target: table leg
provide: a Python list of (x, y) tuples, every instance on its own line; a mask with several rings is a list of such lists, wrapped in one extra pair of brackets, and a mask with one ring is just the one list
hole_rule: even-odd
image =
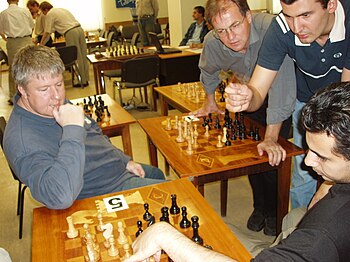
[(133, 157), (132, 152), (132, 147), (130, 134), (130, 130), (129, 125), (124, 125), (122, 131), (122, 141), (125, 154), (131, 157)]
[(148, 135), (147, 137), (148, 147), (150, 159), (150, 164), (153, 166), (158, 167), (157, 150), (156, 146), (154, 145)]
[(290, 184), (291, 170), (291, 157), (287, 157), (285, 161), (281, 162), (279, 169), (278, 167), (277, 186), (277, 223), (276, 227), (277, 231), (277, 236), (281, 231), (282, 225), (282, 221), (284, 217), (288, 212), (289, 202)]
[(93, 64), (94, 81), (95, 83), (95, 90), (96, 94), (101, 94), (99, 93), (98, 78), (98, 66), (97, 64)]
[(161, 109), (161, 115), (163, 116), (167, 116), (168, 114), (168, 104), (166, 100), (162, 94), (159, 94), (160, 103)]
[(221, 209), (221, 216), (224, 217), (226, 216), (227, 210), (227, 201), (228, 181), (227, 179), (225, 180), (221, 180), (220, 185), (220, 191)]

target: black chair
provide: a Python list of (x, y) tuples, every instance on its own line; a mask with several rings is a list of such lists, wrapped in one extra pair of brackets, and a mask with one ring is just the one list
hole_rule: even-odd
[[(118, 90), (120, 103), (123, 107), (122, 90), (128, 88), (133, 88), (133, 94), (132, 98), (128, 101), (127, 105), (131, 105), (135, 106), (140, 109), (144, 109), (148, 108), (148, 102), (147, 87), (150, 86), (152, 95), (153, 105), (151, 106), (153, 110), (156, 110), (156, 99), (154, 89), (154, 85), (159, 86), (159, 65), (160, 63), (159, 58), (156, 54), (151, 56), (141, 57), (137, 57), (127, 60), (122, 61), (121, 72), (121, 81), (113, 81), (113, 93), (115, 94), (116, 90), (114, 89), (117, 88)], [(135, 93), (135, 88), (140, 88), (141, 102), (137, 106), (135, 99), (136, 98)], [(143, 101), (142, 93), (141, 88), (144, 88), (145, 104)]]
[(84, 88), (81, 78), (80, 71), (77, 62), (77, 47), (75, 46), (65, 46), (63, 47), (56, 48), (56, 49), (60, 56), (65, 66), (65, 69), (70, 71), (72, 75), (72, 84), (74, 87), (74, 82), (75, 76), (77, 77), (79, 85), (83, 88)]
[[(25, 191), (27, 187), (26, 185), (22, 184), (22, 183), (15, 174), (11, 167), (9, 166), (10, 169), (13, 177), (17, 182), (18, 180), (18, 190), (17, 209), (17, 213), (20, 217), (19, 224), (19, 239), (22, 239), (23, 223), (24, 207), (24, 203)], [(0, 116), (0, 137), (1, 147), (3, 150), (3, 138), (6, 125), (6, 121), (4, 117)]]
[(139, 30), (137, 25), (133, 25), (129, 26), (123, 26), (121, 30), (121, 32), (122, 44), (129, 43), (131, 43), (133, 37), (135, 33), (139, 33)]
[(0, 88), (2, 85), (2, 65), (4, 64), (8, 65), (8, 58), (5, 52), (1, 49), (0, 50)]

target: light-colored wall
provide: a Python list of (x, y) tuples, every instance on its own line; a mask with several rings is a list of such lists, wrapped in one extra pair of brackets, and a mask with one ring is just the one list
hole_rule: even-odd
[[(102, 0), (103, 23), (114, 22), (127, 21), (131, 21), (132, 19), (131, 13), (129, 8), (116, 8), (116, 1), (114, 0)], [(168, 17), (168, 4), (167, 0), (158, 0), (159, 4), (159, 12), (158, 17)]]

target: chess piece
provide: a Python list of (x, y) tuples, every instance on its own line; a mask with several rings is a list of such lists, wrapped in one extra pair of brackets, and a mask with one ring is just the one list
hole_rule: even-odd
[(73, 238), (77, 237), (79, 233), (77, 229), (74, 226), (73, 220), (71, 216), (69, 216), (66, 218), (68, 225), (68, 229), (67, 234), (66, 232), (68, 238)]
[(193, 129), (193, 135), (198, 137), (199, 133), (198, 134), (198, 129), (197, 124), (194, 124), (193, 127), (194, 131)]
[(98, 227), (97, 225), (97, 230), (101, 232), (103, 231), (103, 224), (104, 226), (103, 221), (103, 219), (101, 211), (99, 211), (97, 217), (97, 218), (99, 222)]
[(218, 141), (216, 145), (216, 147), (221, 148), (223, 147), (223, 144), (221, 140), (221, 135), (218, 135)]
[(153, 216), (152, 215), (148, 222), (148, 227), (154, 224), (155, 222), (155, 217)]
[(231, 141), (229, 139), (229, 134), (227, 131), (226, 135), (226, 139), (225, 146), (231, 146)]
[(224, 127), (223, 130), (223, 135), (221, 141), (221, 142), (226, 143), (227, 137), (226, 139), (227, 135), (227, 127)]
[(119, 255), (119, 252), (115, 245), (115, 242), (114, 237), (112, 234), (108, 240), (110, 245), (110, 247), (108, 249), (108, 254), (110, 257), (114, 257)]
[(137, 220), (137, 224), (138, 230), (135, 235), (136, 235), (137, 238), (143, 231), (142, 228), (142, 221), (139, 220), (138, 222)]
[(127, 238), (124, 232), (124, 227), (121, 221), (118, 221), (117, 225), (118, 229), (117, 229), (119, 233), (118, 242), (121, 246), (122, 245), (128, 242)]
[(178, 125), (179, 119), (178, 121), (178, 117), (176, 114), (175, 119), (174, 127), (172, 128), (177, 129), (178, 129)]
[(187, 214), (187, 209), (184, 205), (181, 209), (182, 213), (182, 220), (180, 222), (180, 227), (183, 228), (187, 228), (191, 226), (191, 223), (189, 219), (188, 221)]
[(148, 222), (151, 218), (152, 216), (152, 215), (149, 211), (149, 205), (150, 204), (146, 203), (144, 205), (145, 212), (143, 216), (143, 219)]
[(172, 194), (171, 197), (172, 204), (170, 208), (170, 214), (175, 215), (179, 214), (180, 213), (180, 209), (177, 204), (177, 198), (176, 194)]
[(95, 235), (90, 232), (89, 230), (89, 226), (86, 222), (83, 226), (85, 232), (84, 235), (84, 239), (87, 244), (88, 239), (92, 239), (92, 241), (95, 241), (96, 240)]
[(192, 155), (193, 153), (192, 146), (191, 137), (189, 137), (187, 138), (187, 142), (188, 148), (187, 146), (186, 152), (188, 155)]
[(165, 130), (169, 130), (168, 131), (172, 129), (171, 125), (171, 121), (170, 117), (167, 117), (166, 120), (166, 125)]
[(217, 114), (214, 127), (216, 129), (220, 129), (221, 128), (219, 116)]
[(257, 126), (255, 129), (255, 135), (254, 140), (256, 141), (260, 141), (259, 130), (259, 129)]
[(160, 217), (160, 221), (162, 221), (170, 223), (169, 218), (168, 207), (162, 207), (161, 210), (162, 216)]
[(93, 242), (89, 241), (86, 246), (87, 251), (87, 255), (85, 257), (85, 261), (91, 262), (95, 262), (101, 259), (99, 252), (95, 249), (95, 246)]
[(113, 225), (110, 223), (108, 223), (103, 225), (102, 224), (101, 228), (103, 231), (103, 236), (105, 240), (104, 242), (104, 246), (107, 248), (111, 247), (110, 246), (109, 239), (113, 234)]
[(124, 259), (129, 258), (131, 256), (130, 253), (130, 247), (129, 243), (125, 243), (123, 246), (123, 251), (124, 249), (125, 254), (123, 258)]
[(194, 137), (193, 148), (195, 149), (199, 147), (198, 140), (198, 135), (195, 135)]
[(205, 126), (205, 130), (204, 137), (210, 138), (208, 137), (210, 137), (209, 130), (209, 126), (207, 126), (209, 125)]
[(203, 240), (199, 235), (199, 222), (198, 224), (199, 219), (198, 216), (193, 216), (191, 219), (192, 223), (193, 233), (192, 240), (196, 243), (202, 245), (203, 245)]
[(184, 142), (185, 139), (184, 139), (182, 131), (182, 125), (181, 123), (183, 122), (179, 121), (178, 124), (178, 135), (175, 140), (176, 140), (176, 142), (180, 143)]

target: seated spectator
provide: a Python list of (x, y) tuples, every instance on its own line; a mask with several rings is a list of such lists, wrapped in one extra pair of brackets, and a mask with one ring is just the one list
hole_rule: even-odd
[[(350, 254), (350, 243), (348, 239), (350, 232), (349, 218), (350, 214), (350, 96), (350, 82), (334, 84), (319, 92), (311, 98), (302, 111), (302, 121), (306, 131), (306, 139), (309, 149), (304, 163), (313, 168), (325, 181), (314, 197), (313, 205), (306, 213), (293, 232), (278, 244), (265, 249), (251, 261), (348, 261)], [(156, 254), (156, 262), (160, 254), (160, 250), (164, 250), (174, 261), (234, 261), (232, 259), (196, 244), (167, 223), (159, 222), (145, 230), (136, 240), (133, 244), (134, 255), (123, 261), (127, 262), (142, 261), (151, 256)]]
[(65, 97), (65, 92), (63, 72), (65, 68), (57, 51), (44, 46), (30, 46), (20, 50), (15, 57), (12, 71), (18, 90), (13, 110), (6, 127), (4, 137), (4, 151), (9, 164), (21, 181), (29, 187), (34, 198), (51, 209), (64, 209), (70, 207), (76, 199), (80, 199), (152, 184), (164, 182), (164, 176), (161, 170), (152, 166), (136, 163), (128, 156), (111, 144), (110, 140), (104, 135), (96, 122), (84, 114), (83, 110), (80, 106), (72, 105)]
[(192, 17), (194, 18), (195, 22), (191, 24), (187, 31), (187, 32), (184, 37), (180, 44), (180, 46), (184, 46), (188, 45), (189, 46), (194, 46), (192, 45), (203, 43), (205, 35), (207, 34), (209, 30), (207, 26), (207, 24), (204, 18), (205, 12), (205, 8), (201, 6), (196, 6), (194, 9)]

